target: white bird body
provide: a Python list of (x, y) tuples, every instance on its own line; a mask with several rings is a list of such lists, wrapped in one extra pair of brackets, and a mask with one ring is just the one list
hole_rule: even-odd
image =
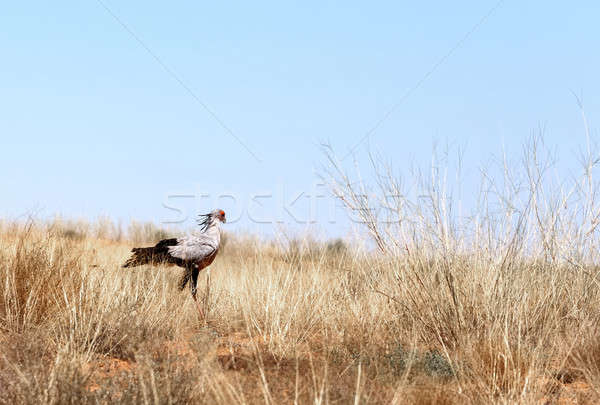
[(210, 265), (216, 256), (219, 250), (221, 237), (220, 232), (220, 221), (213, 221), (203, 232), (186, 236), (177, 239), (177, 244), (168, 248), (170, 255), (185, 261), (191, 261), (202, 268)]

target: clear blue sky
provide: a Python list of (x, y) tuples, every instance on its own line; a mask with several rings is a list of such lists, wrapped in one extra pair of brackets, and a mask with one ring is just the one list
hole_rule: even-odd
[[(239, 199), (236, 207), (227, 198), (217, 203), (243, 219), (232, 226), (250, 228), (246, 203), (252, 194), (282, 194), (289, 199), (316, 183), (315, 169), (323, 160), (317, 144), (326, 139), (343, 155), (398, 102), (403, 101), (369, 138), (370, 147), (383, 153), (401, 172), (413, 164), (427, 164), (435, 139), (466, 147), (466, 164), (474, 167), (504, 146), (515, 151), (533, 131), (543, 124), (547, 143), (558, 148), (560, 158), (569, 161), (584, 141), (583, 124), (572, 91), (581, 96), (593, 131), (600, 111), (600, 25), (600, 3), (593, 1), (503, 1), (462, 44), (461, 39), (498, 3), (494, 1), (416, 2), (215, 2), (101, 1), (262, 160), (258, 163), (96, 0), (73, 2), (5, 2), (0, 13), (0, 131), (2, 151), (0, 157), (1, 215), (14, 217), (33, 210), (45, 216), (60, 213), (69, 217), (107, 215), (115, 218), (166, 221), (178, 215), (162, 206), (169, 194), (234, 194)], [(197, 198), (170, 202), (193, 213), (213, 208), (215, 201)], [(453, 48), (457, 48), (406, 98), (402, 97)], [(357, 149), (358, 162), (366, 164), (367, 142)], [(255, 208), (254, 217), (268, 218), (270, 214)], [(285, 212), (278, 212), (279, 220), (292, 221)], [(274, 204), (266, 203), (263, 207), (268, 212)]]

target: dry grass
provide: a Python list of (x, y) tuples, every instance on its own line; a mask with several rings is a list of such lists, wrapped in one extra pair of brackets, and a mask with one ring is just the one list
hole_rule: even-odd
[[(108, 225), (4, 223), (0, 230), (0, 403), (241, 403), (394, 404), (591, 403), (600, 402), (600, 346), (597, 339), (600, 322), (600, 296), (596, 223), (599, 206), (595, 199), (596, 186), (586, 172), (578, 187), (551, 194), (537, 186), (536, 163), (525, 172), (530, 188), (495, 188), (497, 201), (489, 201), (468, 221), (456, 215), (435, 180), (418, 193), (429, 197), (419, 204), (397, 197), (394, 213), (403, 220), (384, 225), (373, 213), (359, 210), (368, 206), (342, 171), (334, 172), (334, 189), (350, 208), (366, 215), (366, 226), (380, 252), (346, 248), (340, 243), (295, 242), (287, 246), (229, 234), (224, 250), (211, 268), (211, 290), (206, 302), (207, 324), (200, 324), (188, 293), (177, 292), (178, 269), (157, 267), (119, 268), (134, 242), (163, 236), (153, 228), (137, 227), (127, 235)], [(383, 185), (400, 190), (389, 175)]]
[(443, 282), (444, 264), (434, 260), (414, 262), (409, 256), (387, 260), (342, 252), (332, 261), (330, 249), (311, 249), (310, 258), (271, 244), (262, 250), (254, 243), (229, 239), (226, 250), (213, 267), (208, 325), (199, 324), (187, 293), (177, 293), (177, 269), (145, 267), (129, 271), (119, 268), (131, 245), (86, 237), (76, 240), (40, 226), (12, 224), (1, 231), (0, 244), (2, 287), (0, 298), (0, 401), (7, 403), (121, 402), (302, 403), (534, 403), (555, 398), (577, 381), (589, 385), (583, 397), (593, 404), (599, 397), (600, 361), (596, 332), (600, 319), (598, 290), (576, 268), (546, 264), (513, 266), (510, 280), (502, 280), (502, 294), (490, 294), (495, 281), (488, 269), (466, 258), (452, 267), (461, 313), (458, 325), (452, 298)]

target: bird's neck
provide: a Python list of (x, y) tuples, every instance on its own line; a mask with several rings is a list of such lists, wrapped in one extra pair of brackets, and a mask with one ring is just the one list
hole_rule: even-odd
[(204, 232), (206, 234), (217, 239), (219, 242), (220, 240), (220, 221), (216, 220), (213, 220)]

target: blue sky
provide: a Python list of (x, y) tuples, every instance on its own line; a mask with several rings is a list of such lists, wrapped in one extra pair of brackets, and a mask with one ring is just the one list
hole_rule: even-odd
[[(318, 145), (326, 140), (343, 156), (397, 103), (402, 102), (355, 153), (359, 163), (367, 164), (367, 147), (390, 159), (401, 173), (413, 165), (427, 165), (435, 140), (465, 147), (465, 165), (475, 168), (503, 147), (515, 152), (531, 134), (543, 125), (547, 144), (556, 148), (562, 165), (570, 165), (585, 141), (582, 119), (572, 91), (581, 96), (594, 135), (600, 104), (600, 30), (598, 26), (599, 2), (528, 1), (384, 2), (239, 2), (223, 4), (212, 2), (102, 1), (177, 77), (171, 76), (97, 0), (78, 2), (8, 2), (0, 14), (0, 62), (1, 215), (15, 217), (33, 211), (45, 217), (58, 213), (71, 217), (105, 215), (126, 220), (171, 221), (220, 205), (240, 220), (231, 227), (270, 232), (274, 225), (253, 223), (250, 217), (294, 222), (275, 200), (289, 201), (302, 192), (308, 193), (317, 181), (315, 171), (323, 161)], [(176, 80), (181, 80), (260, 159), (259, 163)], [(261, 207), (247, 203), (255, 194), (274, 195)], [(455, 49), (408, 97), (403, 98), (450, 50)], [(462, 42), (463, 38), (490, 10), (495, 10)], [(340, 230), (319, 214), (324, 229)], [(298, 203), (296, 216), (305, 217), (306, 204)], [(183, 217), (163, 204), (182, 208)], [(235, 195), (237, 202), (230, 198), (214, 199), (221, 194)], [(195, 195), (170, 200), (169, 195)]]

